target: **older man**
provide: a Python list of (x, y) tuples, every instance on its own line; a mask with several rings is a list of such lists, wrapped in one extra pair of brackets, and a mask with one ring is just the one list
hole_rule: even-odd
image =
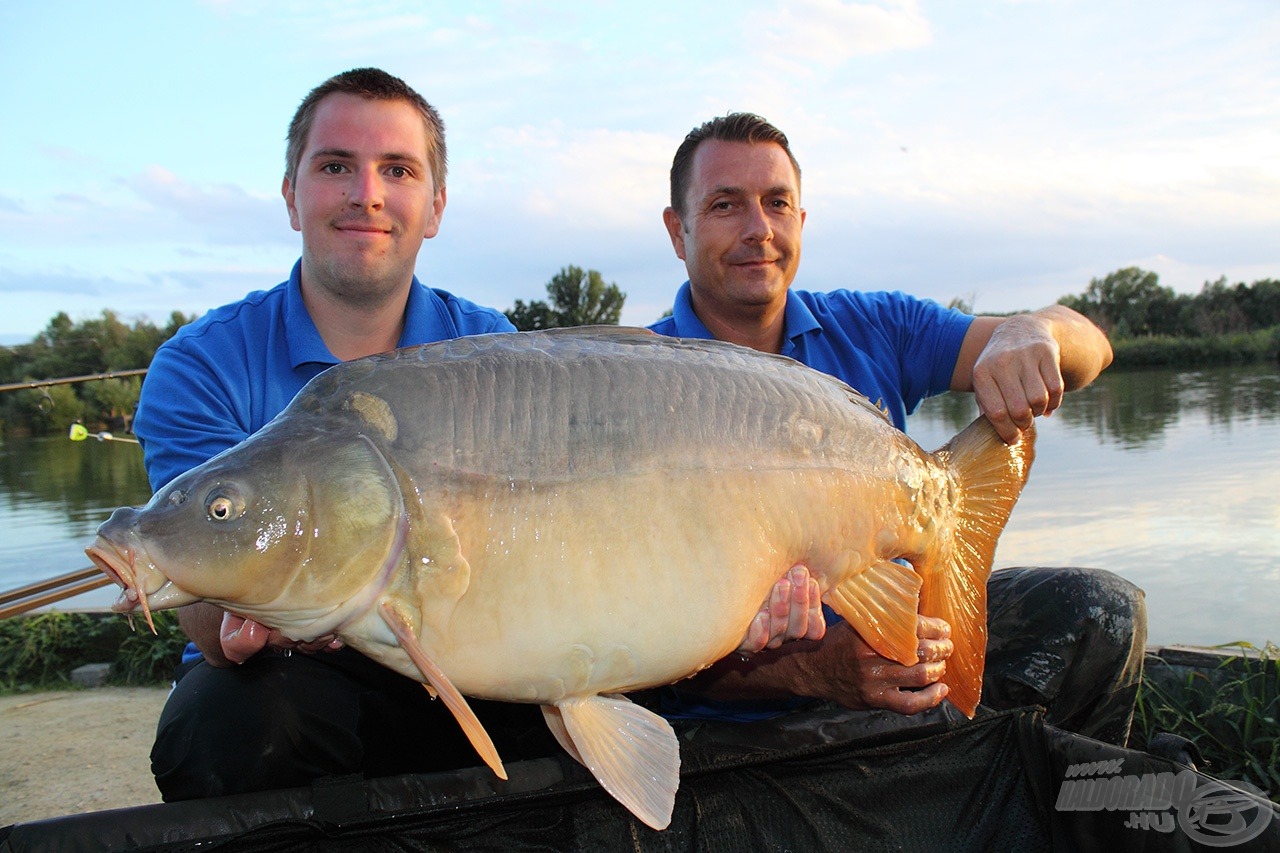
[[(677, 151), (671, 170), (671, 204), (662, 215), (677, 256), (685, 262), (689, 280), (677, 291), (673, 314), (650, 327), (661, 334), (718, 339), (791, 357), (843, 380), (883, 407), (899, 428), (924, 397), (950, 390), (974, 393), (980, 410), (1007, 442), (1062, 403), (1063, 393), (1088, 385), (1111, 361), (1107, 337), (1080, 315), (1060, 305), (1009, 317), (974, 317), (902, 294), (838, 290), (821, 294), (794, 290), (806, 214), (801, 204), (800, 169), (784, 133), (757, 115), (738, 113), (711, 120), (690, 132)], [(1127, 740), (1145, 640), (1145, 611), (1141, 591), (1108, 572), (1033, 569), (996, 572), (989, 581), (989, 643), (983, 701), (996, 706), (1046, 704), (1049, 722), (1122, 745)], [(910, 715), (935, 707), (946, 697), (946, 686), (939, 682), (951, 652), (950, 625), (923, 615), (917, 620), (921, 662), (909, 667), (878, 656), (846, 623), (835, 624), (821, 640), (798, 640), (745, 659), (730, 657), (669, 693), (667, 711), (674, 716), (741, 717), (773, 713), (796, 705), (795, 696), (828, 700), (853, 708), (884, 708)], [(792, 612), (810, 613), (805, 587), (797, 583)]]

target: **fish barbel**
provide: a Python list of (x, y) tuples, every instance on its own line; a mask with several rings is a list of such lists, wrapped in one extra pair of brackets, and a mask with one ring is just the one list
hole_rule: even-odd
[(924, 451), (849, 386), (789, 359), (714, 341), (673, 339), (637, 330), (596, 328), (467, 337), (343, 363), (314, 378), (276, 419), (242, 443), (170, 482), (145, 507), (116, 509), (87, 552), (123, 589), (117, 610), (150, 610), (206, 600), (305, 642), (330, 633), (382, 664), (424, 683), (444, 699), (487, 764), (505, 779), (501, 760), (463, 696), (539, 704), (557, 740), (636, 816), (655, 829), (669, 825), (679, 778), (679, 746), (667, 721), (618, 694), (679, 681), (733, 652), (774, 583), (796, 563), (807, 565), (827, 602), (880, 654), (908, 666), (917, 662), (916, 613), (945, 618), (955, 647), (944, 674), (951, 702), (971, 717), (979, 699), (986, 636), (985, 587), (998, 538), (1028, 476), (1033, 435), (1006, 446), (982, 417), (933, 454)]

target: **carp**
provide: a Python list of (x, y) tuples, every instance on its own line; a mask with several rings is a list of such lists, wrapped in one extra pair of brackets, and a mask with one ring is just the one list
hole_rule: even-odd
[(953, 704), (972, 717), (979, 698), (986, 638), (985, 587), (997, 540), (1027, 479), (1034, 452), (1031, 432), (1007, 446), (981, 417), (933, 454), (922, 450), (867, 399), (838, 380), (788, 359), (716, 341), (677, 339), (610, 327), (465, 337), (346, 362), (315, 377), (280, 415), (254, 435), (159, 489), (145, 507), (116, 509), (86, 553), (124, 589), (114, 609), (151, 611), (206, 600), (304, 641), (331, 634), (384, 665), (421, 682), (445, 701), (486, 763), (504, 780), (506, 770), (464, 696), (539, 704), (555, 737), (616, 799), (654, 829), (669, 825), (679, 780), (679, 744), (668, 722), (620, 694), (685, 679), (735, 650), (772, 585), (796, 563), (807, 565), (828, 603), (880, 654), (909, 666), (917, 661), (916, 613), (949, 621), (955, 648), (944, 677)]

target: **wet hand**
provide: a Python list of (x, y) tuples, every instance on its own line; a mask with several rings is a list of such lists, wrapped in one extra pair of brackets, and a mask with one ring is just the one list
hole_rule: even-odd
[(736, 651), (740, 655), (749, 656), (765, 649), (776, 649), (785, 642), (800, 639), (818, 640), (823, 637), (826, 629), (817, 582), (803, 565), (795, 565), (775, 584), (763, 605), (752, 621), (742, 642)]
[(1060, 351), (1058, 343), (1045, 321), (1033, 315), (1017, 315), (1007, 319), (996, 328), (978, 358), (973, 369), (973, 388), (979, 409), (991, 422), (1002, 439), (1008, 443), (1016, 441), (1023, 430), (1030, 427), (1035, 416), (1048, 416), (1061, 405), (1065, 387), (1060, 365)]
[(841, 704), (854, 709), (881, 708), (904, 714), (915, 714), (938, 705), (950, 690), (940, 680), (945, 673), (946, 661), (954, 651), (949, 625), (943, 620), (931, 617), (917, 616), (918, 663), (907, 666), (879, 655), (845, 623), (841, 623), (845, 637), (846, 655), (843, 691), (834, 698)]

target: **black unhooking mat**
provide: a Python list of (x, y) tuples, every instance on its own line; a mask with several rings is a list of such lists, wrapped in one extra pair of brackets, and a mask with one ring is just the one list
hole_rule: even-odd
[(0, 828), (0, 851), (314, 851), (829, 851), (1133, 851), (1198, 850), (1280, 851), (1280, 809), (1267, 801), (1165, 760), (1045, 727), (1038, 711), (1027, 709), (962, 720), (939, 715), (928, 725), (883, 732), (889, 718), (836, 710), (794, 714), (779, 721), (755, 724), (706, 724), (678, 727), (682, 743), (682, 777), (671, 827), (659, 833), (640, 823), (599, 788), (587, 772), (567, 757), (510, 763), (505, 784), (484, 768), (378, 779), (334, 778), (308, 788), (107, 811)]

